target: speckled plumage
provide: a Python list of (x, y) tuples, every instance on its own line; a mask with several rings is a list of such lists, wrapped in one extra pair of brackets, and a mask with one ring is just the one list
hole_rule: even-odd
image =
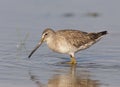
[(68, 29), (55, 31), (49, 28), (48, 28), (44, 30), (42, 34), (42, 38), (37, 46), (31, 53), (29, 56), (30, 58), (31, 56), (35, 51), (42, 43), (42, 42), (46, 42), (49, 48), (56, 52), (61, 53), (69, 54), (71, 58), (71, 62), (69, 63), (75, 64), (76, 62), (74, 55), (77, 52), (81, 50), (85, 49), (89, 47), (93, 44), (100, 40), (103, 35), (107, 34), (107, 31), (104, 31), (96, 33), (89, 33), (77, 30), (72, 30)]

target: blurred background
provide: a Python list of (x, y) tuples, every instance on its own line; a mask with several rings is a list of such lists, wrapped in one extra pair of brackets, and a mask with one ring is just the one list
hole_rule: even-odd
[[(103, 87), (119, 87), (120, 83), (120, 44), (119, 46), (120, 40), (120, 20), (119, 15), (120, 17), (120, 10), (119, 12), (120, 4), (119, 6), (120, 0), (57, 0), (0, 0), (0, 87), (79, 87), (80, 84), (82, 84), (81, 87), (98, 87), (96, 86)], [(77, 66), (73, 67), (63, 64), (58, 63), (64, 61), (69, 61), (69, 55), (59, 54), (55, 53), (48, 49), (48, 48), (44, 43), (29, 61), (27, 57), (28, 55), (38, 42), (44, 29), (49, 27), (55, 30), (64, 29), (75, 29), (84, 31), (89, 32), (96, 32), (104, 30), (107, 30), (109, 34), (105, 36), (102, 40), (95, 45), (88, 49), (80, 52), (76, 54), (77, 59), (78, 63)], [(69, 82), (66, 83), (60, 79), (62, 78)], [(60, 85), (64, 83), (66, 85)], [(70, 81), (66, 79), (71, 79)], [(72, 85), (68, 85), (69, 84), (74, 84)]]

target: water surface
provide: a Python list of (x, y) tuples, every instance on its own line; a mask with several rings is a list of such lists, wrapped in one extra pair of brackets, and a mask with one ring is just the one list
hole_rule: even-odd
[[(119, 15), (120, 15), (119, 8), (120, 8), (119, 1), (99, 0), (101, 1), (91, 0), (62, 0), (58, 1), (54, 0), (50, 1), (51, 0), (38, 0), (34, 1), (30, 0), (23, 1), (25, 0), (0, 0), (0, 56), (0, 87), (58, 87), (56, 86), (63, 87), (76, 87), (80, 86), (85, 87), (119, 87), (120, 83), (120, 39), (119, 41), (120, 35), (120, 27), (119, 22), (120, 24)], [(90, 48), (86, 50), (77, 53), (76, 56), (78, 63), (76, 66), (72, 66), (65, 64), (59, 64), (62, 62), (69, 61), (69, 56), (64, 54), (59, 54), (55, 53), (48, 49), (45, 43), (37, 50), (29, 60), (27, 57), (31, 51), (37, 44), (41, 36), (42, 31), (48, 27), (55, 29), (53, 30), (64, 29), (76, 29), (84, 31), (93, 32), (101, 31), (106, 30), (110, 33), (105, 36), (102, 40)]]

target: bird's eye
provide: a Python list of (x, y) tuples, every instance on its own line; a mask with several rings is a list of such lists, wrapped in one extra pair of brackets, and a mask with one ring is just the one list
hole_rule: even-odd
[(48, 35), (46, 32), (45, 35)]

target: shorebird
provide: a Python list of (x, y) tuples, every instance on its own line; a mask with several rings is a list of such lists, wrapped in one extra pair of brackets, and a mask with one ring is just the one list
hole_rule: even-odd
[(95, 33), (96, 32), (90, 32), (92, 33), (85, 32), (78, 30), (72, 30), (68, 29), (55, 31), (53, 29), (49, 28), (48, 28), (44, 30), (42, 34), (42, 36), (38, 44), (37, 45), (32, 51), (29, 55), (28, 58), (30, 58), (35, 51), (40, 47), (43, 42), (46, 42), (49, 48), (55, 52), (66, 54), (70, 55), (71, 60), (69, 60), (71, 61), (66, 63), (72, 64), (76, 64), (77, 62), (75, 57), (75, 53), (76, 53), (81, 50), (83, 50), (90, 47), (91, 46), (95, 43), (99, 41), (102, 37), (102, 36), (107, 34), (107, 31), (103, 31)]

